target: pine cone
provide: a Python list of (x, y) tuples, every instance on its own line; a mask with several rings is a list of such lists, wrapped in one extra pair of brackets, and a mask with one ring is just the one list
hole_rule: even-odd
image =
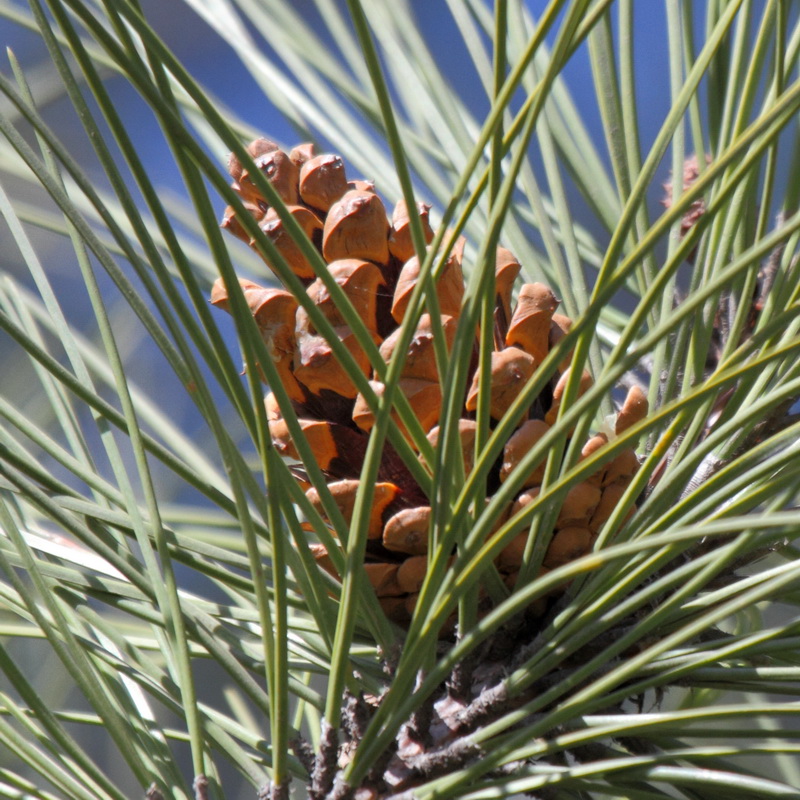
[[(343, 161), (336, 155), (315, 155), (311, 145), (299, 145), (287, 155), (272, 143), (260, 138), (247, 149), (325, 259), (329, 271), (352, 303), (388, 363), (398, 345), (398, 330), (419, 275), (419, 262), (410, 241), (406, 203), (399, 201), (389, 222), (384, 205), (370, 183), (347, 181)], [(348, 521), (352, 512), (369, 431), (374, 422), (371, 410), (335, 357), (329, 343), (314, 329), (305, 310), (290, 293), (241, 280), (242, 288), (310, 447), (329, 482), (330, 493)], [(392, 447), (387, 443), (379, 472), (368, 531), (366, 572), (382, 607), (391, 620), (404, 626), (410, 620), (426, 570), (430, 502)], [(559, 302), (551, 289), (539, 283), (523, 284), (512, 310), (512, 289), (521, 265), (507, 249), (498, 248), (496, 262), (496, 349), (491, 358), (490, 411), (493, 425), (503, 416), (555, 344), (570, 329), (570, 319), (557, 313)], [(557, 517), (542, 569), (552, 569), (588, 552), (640, 465), (634, 450), (625, 450), (567, 493)], [(296, 274), (306, 285), (308, 294), (357, 361), (378, 396), (383, 387), (325, 287), (237, 159), (232, 157), (229, 166), (234, 190)], [(434, 358), (432, 320), (423, 314), (407, 351), (399, 385), (431, 442), (436, 445), (442, 398), (441, 378)], [(488, 486), (499, 486), (556, 421), (570, 370), (568, 355), (508, 441)], [(450, 256), (436, 286), (445, 341), (451, 346), (463, 299), (462, 243)], [(472, 466), (479, 374), (473, 373), (459, 424), (466, 473)], [(265, 398), (273, 444), (286, 458), (298, 459), (298, 452), (272, 393)], [(509, 587), (515, 583), (528, 536), (524, 530), (497, 556), (496, 566)], [(616, 435), (647, 416), (647, 400), (640, 389), (632, 388), (616, 420)], [(535, 499), (543, 477), (544, 460), (527, 475), (512, 512)], [(232, 209), (226, 211), (222, 226), (252, 244)], [(586, 443), (581, 457), (587, 457), (608, 443), (605, 434), (594, 434)], [(220, 280), (212, 292), (212, 303), (227, 309), (228, 294)], [(321, 567), (335, 574), (326, 550), (318, 544), (312, 548)], [(418, 207), (427, 243), (433, 239), (426, 204)], [(580, 395), (592, 385), (591, 377), (585, 372), (580, 379)], [(317, 490), (311, 486), (306, 496), (321, 511)]]

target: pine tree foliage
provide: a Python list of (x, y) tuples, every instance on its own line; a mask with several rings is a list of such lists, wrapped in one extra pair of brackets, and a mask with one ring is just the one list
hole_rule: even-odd
[[(253, 108), (269, 101), (291, 122), (296, 138), (276, 144), (196, 82), (151, 26), (146, 6), (121, 0), (0, 0), (3, 30), (29, 31), (48, 49), (47, 73), (23, 71), (11, 50), (0, 76), (0, 213), (4, 221), (0, 315), (4, 371), (0, 405), (0, 796), (40, 798), (487, 798), (631, 798), (800, 797), (796, 698), (800, 676), (798, 523), (800, 350), (798, 11), (786, 0), (480, 2), (447, 0), (447, 34), (460, 42), (476, 93), (462, 98), (448, 82), (436, 40), (426, 40), (410, 2), (192, 2), (181, 13), (200, 14), (254, 79)], [(166, 193), (115, 93), (122, 84), (161, 132), (185, 188), (180, 198)], [(71, 104), (92, 152), (91, 168), (39, 108), (54, 95)], [(663, 42), (658, 85), (642, 76), (641, 31), (657, 18)], [(576, 101), (572, 65), (589, 64), (591, 107)], [(656, 93), (665, 102), (654, 126), (639, 104)]]

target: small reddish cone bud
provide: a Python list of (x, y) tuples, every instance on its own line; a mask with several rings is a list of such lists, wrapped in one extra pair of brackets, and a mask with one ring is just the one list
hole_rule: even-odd
[(524, 284), (520, 291), (516, 308), (513, 314), (506, 337), (505, 345), (519, 347), (532, 355), (539, 363), (544, 360), (549, 350), (549, 339), (552, 316), (559, 302), (549, 288), (539, 283)]
[(323, 252), (326, 262), (346, 258), (359, 258), (385, 265), (389, 258), (388, 239), (389, 225), (383, 203), (375, 193), (350, 190), (331, 207), (325, 222), (322, 244)]
[[(434, 347), (434, 337), (430, 315), (425, 314), (420, 317), (420, 321), (409, 345), (401, 374), (403, 378), (417, 378), (422, 380), (435, 381), (439, 380)], [(381, 357), (388, 363), (392, 357), (400, 337), (401, 331), (399, 327), (393, 334), (384, 341), (380, 348)], [(442, 316), (441, 323), (448, 349), (451, 348), (454, 340), (457, 323), (455, 319), (449, 316)]]
[[(392, 224), (388, 241), (391, 255), (403, 263), (415, 255), (414, 245), (412, 240), (410, 219), (405, 199), (400, 199), (395, 207), (392, 217)], [(426, 244), (430, 243), (434, 235), (430, 225), (429, 218), (430, 205), (420, 202), (417, 207), (423, 231), (424, 240)]]
[[(705, 199), (701, 197), (694, 201), (682, 218), (680, 232), (681, 238), (686, 235), (706, 211)], [(698, 179), (700, 172), (697, 154), (692, 154), (685, 159), (683, 167), (682, 184), (682, 191), (687, 191)], [(661, 202), (666, 208), (670, 208), (673, 202), (672, 189), (672, 175), (670, 180), (663, 185), (665, 194)], [(706, 165), (712, 161), (710, 154), (705, 154)], [(692, 261), (694, 257), (693, 252), (687, 260)]]
[[(491, 356), (491, 370), (490, 377), (491, 389), (490, 412), (492, 418), (500, 420), (530, 379), (538, 365), (535, 359), (529, 354), (516, 347), (509, 347), (501, 351), (494, 351)], [(465, 406), (468, 411), (476, 411), (479, 391), (480, 372), (476, 372), (473, 382), (468, 394)]]
[[(254, 157), (256, 166), (266, 178), (286, 205), (298, 205), (299, 197), (297, 187), (299, 172), (298, 168), (282, 150), (277, 149), (265, 152)], [(239, 190), (243, 198), (255, 202), (261, 201), (268, 202), (256, 185), (247, 169), (243, 169), (238, 180)]]
[(303, 163), (299, 177), (299, 191), (302, 201), (306, 204), (325, 213), (348, 191), (347, 180), (343, 161), (338, 155), (324, 154), (312, 158)]
[(289, 156), (290, 160), (300, 169), (305, 162), (316, 156), (316, 149), (313, 143), (303, 143), (296, 146), (290, 151)]
[[(500, 474), (501, 481), (505, 481), (513, 470), (536, 444), (549, 430), (550, 426), (540, 420), (526, 420), (509, 439), (505, 446)], [(542, 483), (546, 461), (546, 454), (536, 463), (522, 485), (528, 487)]]
[[(274, 209), (270, 208), (259, 225), (261, 229), (290, 267), (293, 273), (303, 280), (311, 280), (316, 276), (311, 264), (302, 252), (298, 245), (288, 232), (282, 220)], [(303, 206), (289, 206), (288, 209), (294, 218), (301, 226), (306, 236), (314, 243), (318, 238), (319, 234), (322, 230), (322, 223), (313, 212)], [(268, 256), (264, 255), (266, 263), (274, 270), (274, 266), (269, 260)]]
[(649, 408), (647, 397), (641, 387), (634, 385), (629, 390), (625, 401), (622, 408), (617, 416), (615, 428), (615, 432), (617, 436), (626, 430), (644, 419), (647, 415)]
[[(441, 314), (455, 317), (459, 317), (464, 291), (464, 282), (461, 264), (464, 243), (461, 239), (453, 252), (447, 260), (441, 272), (436, 280), (436, 293)], [(414, 255), (404, 265), (400, 273), (395, 290), (393, 303), (391, 311), (393, 317), (398, 324), (402, 322), (413, 290), (419, 278), (420, 266), (418, 258)]]
[(418, 555), (427, 553), (428, 545), (428, 531), (430, 523), (431, 507), (418, 507), (401, 510), (388, 520), (383, 533), (383, 545), (389, 550), (405, 553), (411, 555)]

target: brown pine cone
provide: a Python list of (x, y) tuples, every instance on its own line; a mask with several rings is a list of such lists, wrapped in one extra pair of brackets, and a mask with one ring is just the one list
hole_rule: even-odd
[[(348, 182), (340, 156), (315, 153), (312, 145), (299, 145), (288, 155), (263, 138), (247, 148), (327, 263), (329, 273), (342, 288), (388, 363), (398, 347), (398, 330), (419, 275), (419, 262), (410, 239), (408, 211), (403, 201), (397, 204), (390, 222), (383, 204), (371, 184)], [(245, 296), (299, 420), (304, 437), (329, 481), (329, 488), (346, 521), (352, 513), (367, 438), (374, 421), (372, 411), (336, 359), (328, 342), (314, 329), (305, 310), (290, 293), (241, 280)], [(389, 444), (379, 471), (368, 534), (366, 572), (384, 611), (395, 623), (408, 624), (426, 573), (431, 510), (429, 500)], [(521, 285), (515, 305), (511, 293), (521, 265), (508, 250), (498, 247), (496, 265), (495, 351), (491, 358), (490, 412), (493, 425), (503, 416), (551, 350), (569, 330), (572, 321), (557, 312), (559, 302), (551, 289), (539, 283)], [(552, 569), (587, 553), (639, 468), (636, 452), (628, 448), (568, 492), (557, 514), (543, 569)], [(237, 159), (229, 162), (234, 189), (297, 276), (305, 282), (308, 296), (335, 329), (379, 396), (383, 387), (330, 295)], [(432, 444), (436, 445), (442, 398), (441, 376), (434, 356), (432, 319), (423, 313), (406, 353), (399, 385)], [(507, 442), (489, 484), (495, 487), (508, 480), (515, 468), (557, 420), (570, 369), (568, 355)], [(449, 257), (436, 285), (445, 342), (451, 347), (464, 293), (462, 242)], [(466, 474), (472, 468), (479, 375), (473, 372), (459, 425)], [(525, 529), (496, 558), (496, 566), (507, 585), (514, 585), (529, 535)], [(266, 399), (273, 445), (288, 459), (299, 458), (273, 394)], [(640, 389), (633, 388), (616, 418), (615, 436), (646, 417), (647, 401)], [(544, 457), (525, 477), (511, 514), (537, 497), (545, 463)], [(586, 458), (608, 445), (608, 435), (599, 432), (586, 441), (580, 458)], [(222, 226), (249, 242), (231, 208), (226, 210)], [(228, 295), (220, 280), (212, 292), (212, 303), (228, 310)], [(427, 243), (433, 239), (428, 205), (418, 207)], [(322, 569), (334, 572), (325, 548), (314, 544), (313, 551)], [(310, 501), (321, 510), (317, 489), (304, 484)], [(592, 378), (585, 372), (580, 379), (579, 395), (590, 389)]]

